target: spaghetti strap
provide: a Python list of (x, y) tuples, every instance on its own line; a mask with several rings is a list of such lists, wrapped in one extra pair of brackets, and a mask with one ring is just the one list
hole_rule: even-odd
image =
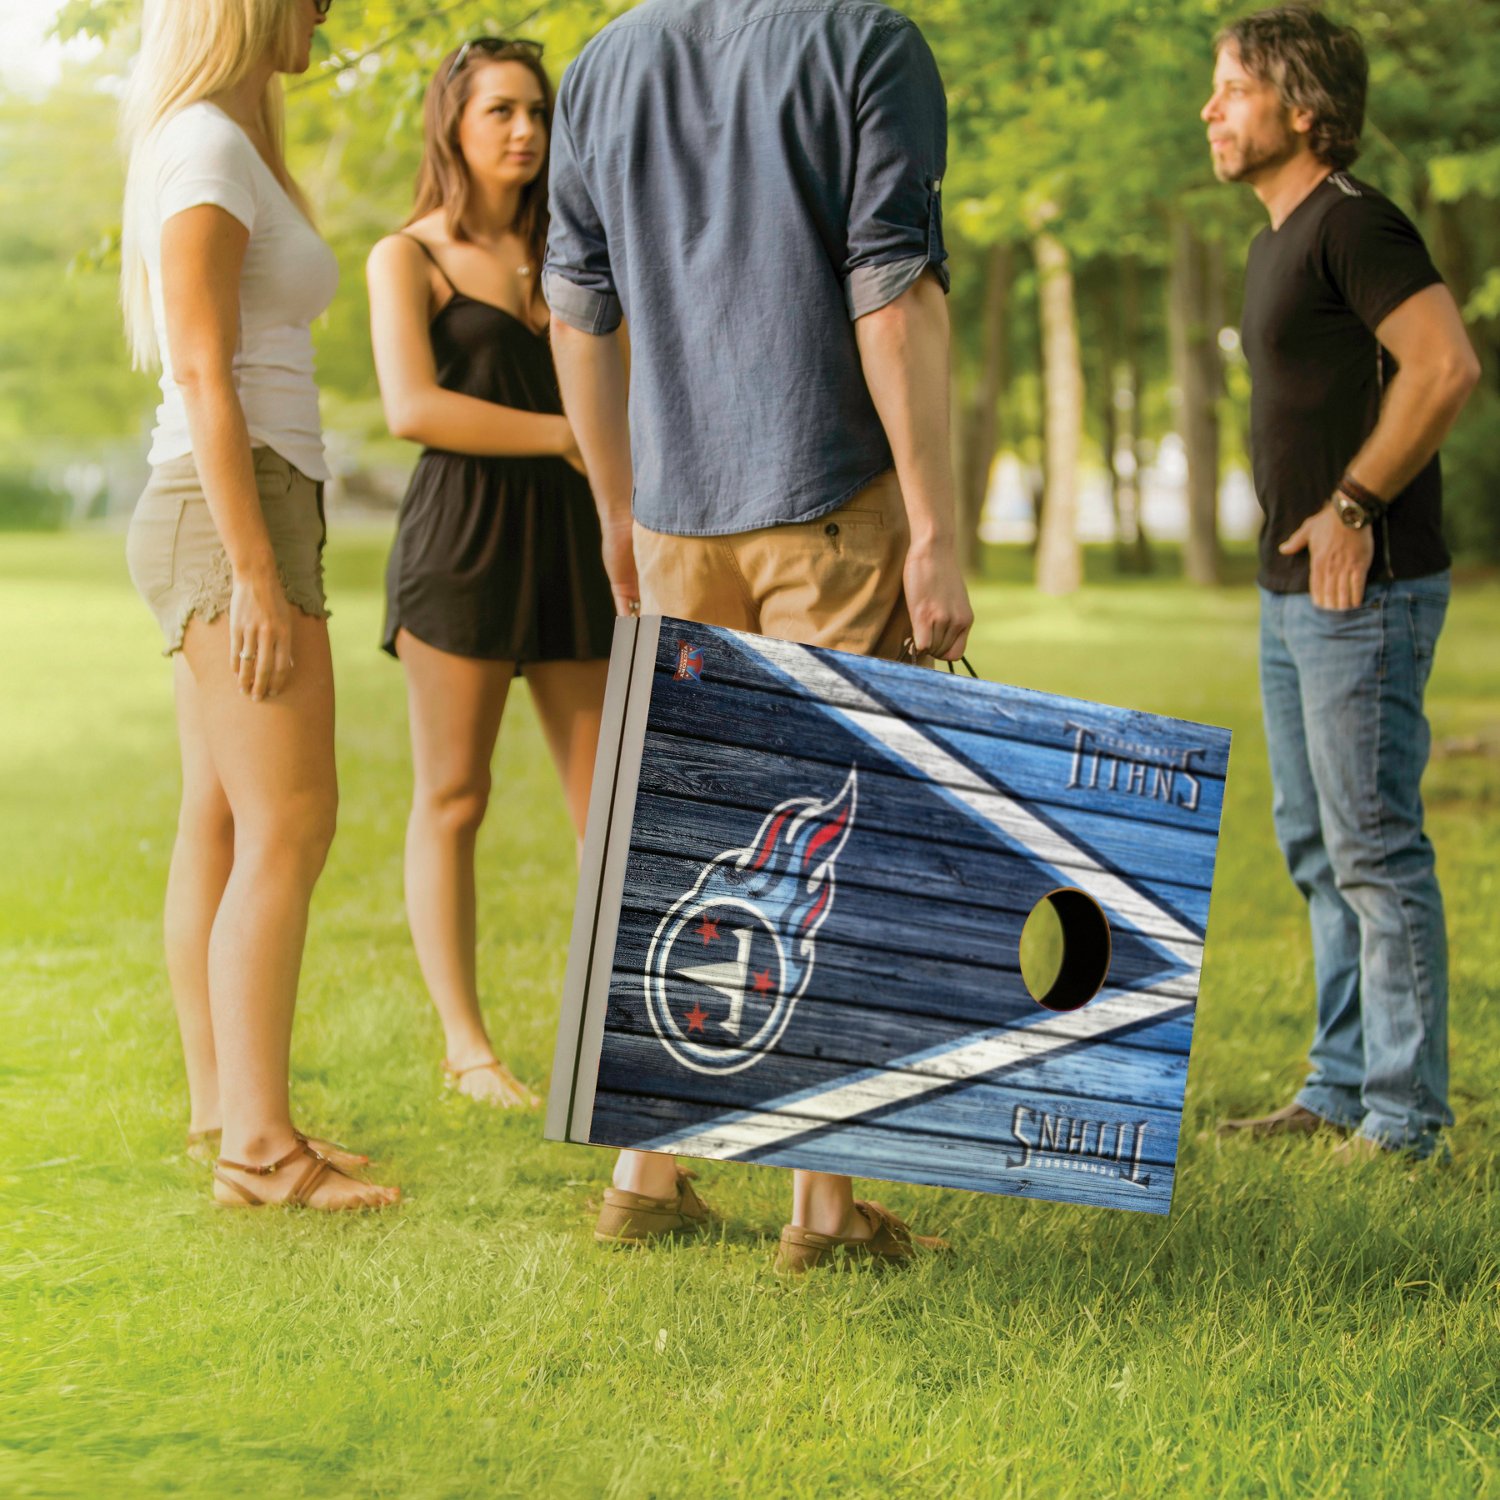
[(430, 247), (418, 237), (410, 234), (405, 231), (398, 231), (399, 234), (417, 244), (427, 258), (438, 271), (455, 296), (462, 295)]

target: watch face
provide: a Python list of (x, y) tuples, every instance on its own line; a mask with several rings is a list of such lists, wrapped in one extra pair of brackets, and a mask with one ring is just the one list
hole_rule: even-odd
[(1367, 525), (1370, 519), (1368, 512), (1359, 504), (1341, 493), (1336, 500), (1339, 517), (1344, 524), (1352, 529), (1361, 529)]

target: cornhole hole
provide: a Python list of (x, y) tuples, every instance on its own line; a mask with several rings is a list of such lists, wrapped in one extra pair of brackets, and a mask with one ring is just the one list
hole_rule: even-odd
[[(1170, 1204), (1230, 743), (1228, 730), (650, 615), (616, 625), (546, 1124), (548, 1138), (1165, 1213)], [(1022, 938), (1051, 926), (1050, 961), (1022, 969)]]

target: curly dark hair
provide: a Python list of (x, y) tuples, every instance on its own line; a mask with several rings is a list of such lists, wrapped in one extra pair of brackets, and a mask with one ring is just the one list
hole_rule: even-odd
[(1259, 81), (1273, 85), (1288, 108), (1309, 110), (1314, 118), (1308, 144), (1314, 155), (1337, 171), (1350, 166), (1359, 156), (1368, 81), (1368, 61), (1358, 31), (1339, 25), (1320, 12), (1300, 5), (1262, 10), (1226, 26), (1216, 38), (1216, 49), (1231, 46), (1245, 70)]

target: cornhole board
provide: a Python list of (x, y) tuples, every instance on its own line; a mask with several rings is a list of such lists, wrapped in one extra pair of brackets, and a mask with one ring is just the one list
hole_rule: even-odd
[[(547, 1137), (1161, 1213), (1169, 1210), (1230, 744), (1228, 730), (650, 615), (616, 625), (546, 1124)], [(1049, 903), (1064, 941), (1055, 982), (1036, 1000), (1020, 973), (1021, 929), (1038, 903)]]

